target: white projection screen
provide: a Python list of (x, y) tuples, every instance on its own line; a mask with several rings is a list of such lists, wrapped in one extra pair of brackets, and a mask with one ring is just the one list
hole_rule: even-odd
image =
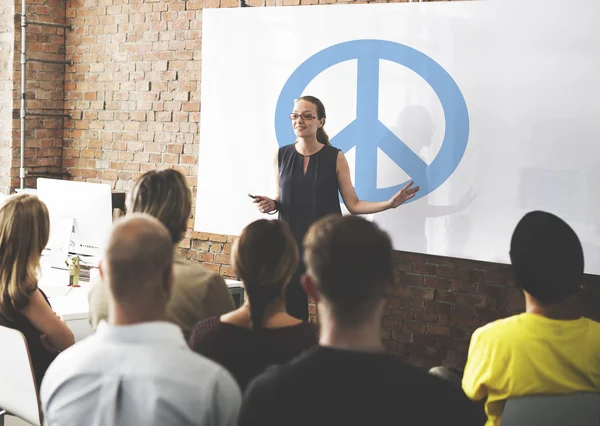
[(203, 10), (201, 126), (195, 230), (237, 236), (245, 225), (263, 216), (257, 212), (247, 193), (272, 195), (275, 183), (274, 160), (278, 147), (295, 142), (289, 117), (295, 98), (307, 93), (319, 97), (327, 107), (327, 129), (333, 144), (346, 153), (359, 198), (372, 201), (385, 200), (410, 178), (423, 188), (416, 199), (402, 206), (369, 217), (390, 233), (396, 250), (503, 263), (509, 263), (508, 253), (511, 234), (517, 222), (528, 210), (546, 210), (563, 218), (576, 230), (584, 245), (587, 273), (600, 274), (600, 27), (600, 3), (596, 0), (493, 0), (483, 1), (282, 7)]

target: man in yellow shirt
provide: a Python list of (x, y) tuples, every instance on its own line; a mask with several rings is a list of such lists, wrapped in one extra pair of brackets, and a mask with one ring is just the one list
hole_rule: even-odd
[(584, 263), (582, 245), (571, 227), (559, 218), (549, 213), (536, 211), (527, 214), (518, 224), (512, 236), (510, 254), (517, 284), (525, 295), (526, 313), (493, 322), (476, 330), (472, 337), (462, 383), (466, 395), (473, 400), (486, 400), (485, 408), (488, 419), (486, 426), (499, 426), (505, 400), (512, 397), (537, 394), (566, 394), (578, 392), (600, 392), (600, 323), (575, 315), (569, 307), (569, 301), (578, 291), (583, 279)]

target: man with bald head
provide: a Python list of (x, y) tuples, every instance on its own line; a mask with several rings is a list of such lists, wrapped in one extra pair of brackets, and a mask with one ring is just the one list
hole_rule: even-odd
[(45, 425), (88, 425), (103, 426), (134, 425), (181, 425), (232, 426), (236, 424), (241, 399), (240, 390), (228, 372), (217, 364), (191, 351), (187, 345), (180, 328), (176, 325), (166, 321), (166, 307), (171, 293), (173, 260), (173, 247), (168, 231), (157, 219), (145, 214), (134, 214), (120, 221), (114, 226), (100, 271), (103, 280), (107, 281), (110, 294), (108, 322), (101, 322), (95, 334), (60, 354), (48, 370), (41, 387), (41, 399)]

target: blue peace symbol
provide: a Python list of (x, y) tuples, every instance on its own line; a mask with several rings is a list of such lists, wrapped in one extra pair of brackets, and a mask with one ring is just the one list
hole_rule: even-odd
[[(321, 50), (302, 63), (290, 76), (282, 89), (277, 102), (275, 116), (275, 131), (279, 146), (284, 146), (294, 142), (295, 136), (289, 120), (289, 113), (294, 100), (300, 97), (310, 82), (323, 71), (338, 63), (354, 59), (358, 59), (357, 86), (357, 118), (330, 140), (332, 144), (346, 154), (351, 148), (356, 147), (355, 188), (359, 198), (370, 201), (382, 201), (390, 198), (408, 182), (385, 188), (377, 188), (377, 146), (410, 176), (421, 189), (411, 201), (416, 200), (432, 192), (448, 179), (461, 161), (467, 146), (469, 133), (469, 117), (465, 100), (458, 86), (446, 70), (433, 59), (413, 48), (392, 41), (365, 39), (340, 43)], [(446, 123), (443, 143), (435, 159), (428, 165), (378, 119), (379, 83), (379, 60), (388, 60), (407, 67), (423, 78), (432, 88), (441, 102)]]

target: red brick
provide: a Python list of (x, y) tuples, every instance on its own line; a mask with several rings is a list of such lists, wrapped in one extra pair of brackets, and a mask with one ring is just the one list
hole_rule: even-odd
[(437, 290), (436, 292), (435, 299), (440, 301), (452, 303), (456, 302), (458, 294), (453, 292)]
[(392, 337), (391, 337), (393, 341), (401, 343), (405, 343), (410, 342), (411, 336), (409, 333), (395, 329), (396, 330), (392, 330)]
[(427, 301), (426, 303), (426, 307), (425, 311), (429, 313), (437, 313), (446, 315), (450, 315), (451, 311), (452, 305), (448, 303), (444, 303), (440, 302), (433, 300), (435, 301)]
[(435, 275), (436, 273), (436, 269), (437, 269), (436, 265), (433, 265), (421, 263), (414, 263), (413, 266), (413, 270), (415, 274), (426, 275)]
[(402, 330), (407, 333), (414, 333), (423, 334), (425, 331), (425, 324), (423, 323), (416, 322), (404, 321), (402, 326)]
[(416, 299), (419, 299), (432, 300), (434, 297), (435, 290), (432, 288), (411, 288), (411, 296)]
[(479, 318), (481, 326), (486, 324), (506, 317), (507, 316), (504, 311), (487, 309), (479, 309)]
[(404, 286), (402, 285), (397, 285), (395, 289), (395, 296), (398, 296), (398, 300), (400, 300), (400, 297), (410, 297), (412, 293), (411, 290), (414, 288)]
[(381, 327), (387, 329), (396, 329), (402, 326), (402, 321), (396, 318), (388, 317), (383, 317), (381, 323)]
[(427, 352), (426, 347), (425, 345), (412, 343), (404, 343), (401, 347), (402, 352), (410, 354), (417, 355), (425, 356)]
[(427, 334), (443, 336), (449, 336), (450, 334), (450, 327), (446, 326), (431, 325), (427, 324), (426, 329)]
[(210, 236), (210, 234), (202, 232), (198, 232), (194, 231), (191, 235), (193, 239), (202, 240), (208, 240)]
[(469, 306), (473, 306), (484, 307), (486, 302), (486, 296), (476, 295), (459, 294), (456, 300), (458, 304), (468, 305)]
[(230, 264), (230, 257), (229, 255), (221, 254), (216, 254), (215, 257), (215, 263), (224, 264)]
[(212, 241), (219, 242), (227, 242), (227, 236), (225, 235), (221, 235), (211, 234), (209, 239)]
[(507, 309), (513, 311), (523, 311), (525, 306), (524, 297), (520, 290), (511, 287), (507, 291)]
[(402, 252), (402, 258), (404, 261), (414, 263), (414, 262), (425, 263), (426, 263), (427, 256), (422, 254), (412, 253)]
[(490, 270), (485, 272), (485, 282), (504, 284), (506, 284), (508, 277), (507, 269), (503, 268), (503, 269)]
[(478, 328), (481, 324), (480, 318), (473, 318), (457, 316), (449, 316), (449, 325), (456, 325), (467, 328), (474, 329)]
[(402, 301), (402, 307), (408, 309), (417, 311), (421, 311), (425, 309), (425, 301), (423, 300), (407, 298), (403, 298)]
[(220, 268), (221, 265), (209, 263), (204, 263), (203, 266), (207, 269), (217, 273), (219, 272)]
[(410, 286), (423, 286), (424, 284), (424, 277), (418, 275), (410, 274), (406, 273), (401, 276), (401, 282), (403, 285)]
[(396, 271), (405, 272), (412, 272), (413, 266), (413, 264), (408, 262), (401, 261), (395, 263), (395, 269)]
[(222, 253), (223, 251), (223, 244), (219, 243), (216, 243), (212, 242), (211, 244), (210, 251), (214, 253)]
[[(383, 340), (382, 343), (386, 351), (391, 353), (395, 353), (399, 351), (401, 343), (396, 341), (390, 340)], [(213, 1), (211, 0), (205, 0), (205, 5), (207, 1)]]
[(450, 336), (455, 339), (459, 339), (465, 341), (470, 341), (470, 339), (473, 333), (474, 329), (469, 328), (465, 328), (457, 326), (451, 326), (450, 329)]
[(412, 310), (404, 309), (393, 308), (390, 312), (391, 317), (393, 318), (412, 319), (414, 315), (414, 313)]
[(439, 277), (448, 278), (459, 279), (461, 276), (461, 269), (459, 268), (448, 266), (439, 266), (437, 269), (437, 276)]
[(428, 276), (429, 277), (425, 277), (425, 286), (429, 288), (442, 289), (448, 289), (450, 285), (450, 280), (443, 278), (434, 277)]
[(455, 305), (453, 306), (452, 315), (454, 316), (466, 318), (476, 318), (478, 314), (478, 309), (475, 307), (466, 306), (460, 305)]
[(419, 312), (415, 312), (414, 319), (417, 321), (425, 323), (436, 323), (438, 320), (438, 314), (436, 313)]
[(459, 292), (470, 293), (472, 294), (477, 292), (477, 285), (468, 282), (464, 282), (456, 280), (452, 280), (450, 286), (451, 290), (455, 292)]
[(196, 256), (196, 259), (200, 261), (207, 262), (213, 262), (215, 254), (204, 252), (198, 252)]

